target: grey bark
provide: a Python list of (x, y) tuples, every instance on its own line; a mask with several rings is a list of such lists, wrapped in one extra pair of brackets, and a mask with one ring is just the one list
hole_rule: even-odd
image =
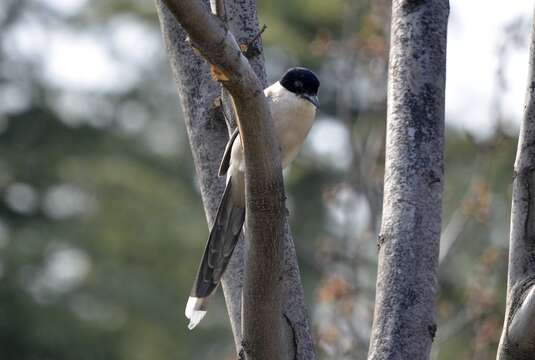
[(535, 14), (532, 26), (530, 52), (528, 82), (523, 120), (521, 126), (514, 170), (509, 257), (507, 296), (506, 311), (503, 329), (497, 356), (497, 360), (526, 360), (535, 358), (535, 294)]
[(444, 108), (447, 22), (449, 14), (449, 4), (447, 0), (394, 0), (392, 13), (388, 95), (385, 179), (381, 233), (378, 239), (379, 261), (374, 317), (368, 359), (429, 359), (431, 346), (436, 330), (434, 306), (437, 287), (437, 273), (440, 237), (443, 178)]
[[(217, 100), (220, 89), (219, 85), (210, 79), (209, 67), (204, 60), (195, 53), (186, 41), (187, 34), (177, 22), (163, 3), (157, 0), (157, 7), (166, 46), (181, 100), (189, 138), (208, 222), (212, 223), (223, 188), (224, 180), (217, 177), (217, 169), (228, 136)], [(280, 312), (274, 318), (277, 323), (282, 319), (282, 342), (280, 358), (287, 359), (314, 359), (309, 325), (303, 298), (303, 294), (293, 241), (285, 217), (283, 217), (284, 233), (282, 271), (271, 279), (282, 283), (282, 317)], [(223, 287), (238, 352), (242, 344), (241, 328), (241, 295), (244, 273), (244, 248), (243, 241), (236, 250), (223, 279)], [(249, 44), (251, 39), (258, 33), (255, 2), (251, 0), (227, 1), (226, 15), (229, 25), (239, 42)], [(266, 82), (261, 44), (253, 43), (254, 51), (248, 53), (250, 62), (258, 77), (263, 88)], [(260, 202), (260, 210), (273, 210), (268, 203)], [(261, 224), (273, 229), (273, 222)], [(271, 330), (268, 324), (263, 323), (260, 327)], [(271, 179), (271, 185), (277, 182), (271, 176), (264, 179)], [(265, 304), (267, 299), (258, 299)], [(249, 346), (253, 346), (253, 342), (246, 342)], [(283, 202), (281, 196), (277, 201)], [(262, 283), (257, 281), (256, 286)]]
[[(251, 43), (258, 34), (259, 30), (255, 0), (248, 0), (232, 1), (216, 0), (211, 5), (212, 11), (224, 21), (238, 42), (238, 44), (249, 44), (257, 50), (254, 55), (248, 58), (250, 64), (264, 88), (267, 84), (265, 69), (265, 62), (260, 39)], [(242, 309), (241, 305), (245, 268), (245, 257), (248, 243), (244, 241), (242, 234), (222, 280), (222, 287), (225, 297), (236, 347), (240, 351), (242, 344)], [(225, 117), (228, 121), (229, 134), (237, 125), (231, 97), (227, 90), (221, 87), (221, 94), (224, 107)]]
[(281, 262), (284, 218), (284, 191), (280, 161), (269, 107), (263, 92), (263, 86), (242, 54), (234, 37), (219, 18), (210, 13), (202, 2), (180, 0), (182, 1), (163, 1), (188, 34), (193, 44), (210, 63), (212, 72), (217, 74), (222, 83), (232, 96), (243, 146), (245, 162), (246, 225), (246, 237), (250, 240), (246, 260), (245, 283), (242, 292), (242, 343), (245, 359), (280, 359), (283, 346), (279, 275)]
[(187, 134), (189, 140), (204, 207), (208, 223), (212, 224), (224, 187), (225, 179), (218, 177), (219, 162), (225, 148), (228, 137), (227, 128), (218, 101), (220, 90), (219, 84), (211, 79), (209, 67), (207, 63), (193, 51), (192, 47), (186, 42), (187, 34), (160, 0), (156, 0), (156, 4), (165, 46), (176, 83), (184, 116)]

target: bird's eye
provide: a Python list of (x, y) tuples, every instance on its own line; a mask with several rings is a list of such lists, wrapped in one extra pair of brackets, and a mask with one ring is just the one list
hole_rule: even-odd
[(301, 81), (295, 81), (294, 84), (296, 88), (302, 88), (303, 85)]

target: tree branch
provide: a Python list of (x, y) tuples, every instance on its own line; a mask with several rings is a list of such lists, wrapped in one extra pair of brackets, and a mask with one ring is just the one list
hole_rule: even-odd
[[(212, 224), (224, 186), (224, 179), (217, 176), (219, 164), (228, 136), (225, 128), (219, 99), (220, 85), (211, 79), (208, 64), (192, 48), (186, 40), (188, 35), (160, 0), (156, 0), (156, 5), (168, 56), (177, 84), (196, 171), (199, 182), (208, 223)], [(283, 311), (284, 315), (285, 359), (309, 360), (314, 358), (311, 335), (294, 245), (289, 226), (286, 221), (285, 229), (283, 265), (282, 272)], [(241, 298), (243, 284), (245, 256), (247, 242), (241, 239), (238, 243), (222, 280), (222, 285), (238, 354), (241, 349), (242, 338), (241, 325)], [(250, 44), (259, 31), (255, 0), (227, 0), (225, 6), (228, 26), (240, 43)], [(267, 84), (261, 43), (259, 38), (255, 43), (255, 56), (249, 58), (249, 62), (264, 86)], [(229, 96), (224, 96), (225, 106), (233, 102)], [(234, 111), (227, 111), (227, 117), (231, 117)]]
[(434, 308), (437, 285), (437, 275), (441, 220), (443, 175), (444, 103), (446, 59), (446, 39), (449, 4), (447, 0), (416, 1), (412, 0), (393, 0), (389, 73), (385, 177), (382, 222), (379, 249), (379, 264), (373, 326), (368, 359), (428, 359), (436, 328)]
[(535, 352), (535, 331), (533, 325), (535, 321), (535, 159), (535, 15), (534, 13), (531, 36), (528, 83), (523, 121), (521, 126), (514, 170), (510, 240), (506, 314), (497, 357), (500, 360), (513, 360), (532, 359)]
[(246, 187), (246, 235), (250, 243), (247, 258), (245, 285), (243, 291), (243, 312), (242, 323), (245, 354), (247, 359), (279, 359), (283, 348), (281, 308), (279, 281), (281, 263), (284, 219), (284, 190), (277, 144), (266, 98), (263, 93), (263, 86), (246, 59), (242, 54), (236, 40), (221, 20), (209, 12), (204, 3), (190, 0), (163, 0), (166, 5), (189, 35), (194, 45), (215, 69), (222, 83), (231, 94), (233, 98), (244, 148)]

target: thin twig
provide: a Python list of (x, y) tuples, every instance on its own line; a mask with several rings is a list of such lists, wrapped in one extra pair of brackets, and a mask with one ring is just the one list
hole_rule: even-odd
[(211, 0), (210, 2), (212, 13), (217, 16), (225, 23), (226, 23), (226, 16), (225, 5), (224, 0)]
[(260, 54), (260, 50), (257, 46), (253, 46), (255, 42), (259, 39), (263, 32), (267, 29), (267, 25), (264, 24), (263, 26), (255, 36), (246, 44), (242, 44), (241, 43), (240, 48), (245, 57), (249, 59)]

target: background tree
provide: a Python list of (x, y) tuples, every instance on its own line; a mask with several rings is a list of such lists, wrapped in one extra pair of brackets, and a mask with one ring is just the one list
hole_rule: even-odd
[(394, 357), (409, 359), (428, 359), (437, 327), (435, 317), (435, 300), (438, 284), (437, 277), (441, 222), (442, 199), (444, 126), (444, 105), (446, 70), (446, 39), (449, 10), (449, 0), (418, 2), (400, 0), (393, 2), (390, 52), (385, 171), (385, 186), (381, 232), (378, 238), (379, 260), (376, 297), (369, 359), (388, 359)]
[(535, 314), (535, 269), (534, 257), (535, 253), (535, 220), (532, 206), (535, 201), (534, 193), (533, 173), (535, 167), (535, 22), (532, 24), (528, 82), (523, 122), (521, 126), (516, 159), (514, 169), (513, 191), (507, 289), (507, 300), (504, 324), (497, 357), (500, 360), (514, 359), (519, 360), (532, 358), (535, 351), (535, 331), (533, 325), (533, 321)]

